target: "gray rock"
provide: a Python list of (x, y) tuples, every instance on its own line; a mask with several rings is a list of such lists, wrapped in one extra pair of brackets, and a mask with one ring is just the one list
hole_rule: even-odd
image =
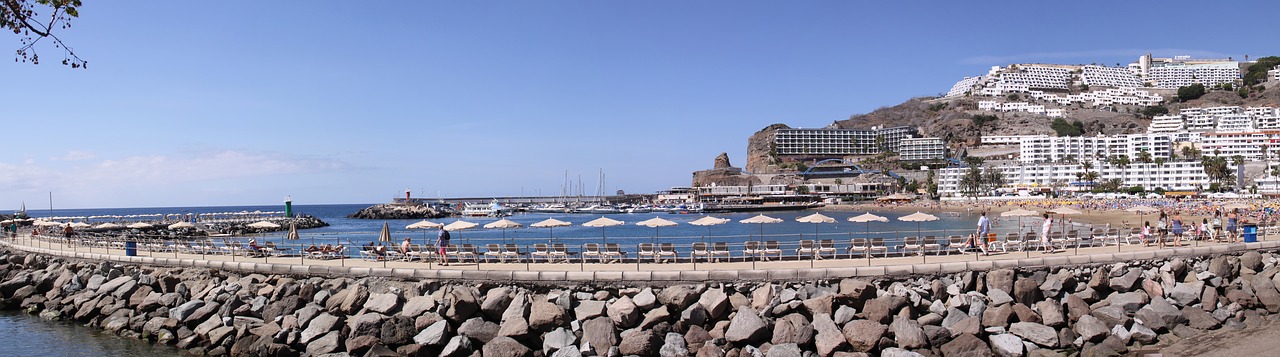
[(1263, 262), (1261, 254), (1255, 251), (1249, 251), (1242, 254), (1239, 258), (1240, 266), (1255, 271), (1261, 271), (1263, 266)]
[(1014, 278), (1015, 272), (1011, 269), (999, 269), (988, 272), (986, 276), (986, 286), (988, 290), (998, 289), (1006, 292), (1013, 291)]
[(645, 288), (631, 298), (634, 304), (642, 310), (648, 310), (657, 304), (657, 298), (654, 294), (651, 288)]
[(855, 320), (846, 324), (842, 330), (843, 333), (852, 350), (856, 352), (869, 352), (875, 349), (879, 341), (886, 331), (888, 327), (882, 324), (873, 321), (865, 320)]
[(767, 284), (762, 284), (752, 291), (751, 306), (754, 309), (759, 310), (763, 310), (768, 307), (773, 303), (775, 296), (775, 290), (773, 284), (765, 283)]
[(616, 326), (623, 328), (628, 328), (636, 326), (640, 321), (641, 314), (639, 310), (629, 297), (625, 296), (614, 301), (607, 309), (607, 314)]
[(550, 355), (554, 352), (567, 347), (574, 346), (577, 341), (577, 337), (570, 331), (562, 327), (563, 328), (558, 328), (542, 336), (542, 350), (544, 355)]
[(1005, 357), (1019, 357), (1023, 356), (1024, 347), (1023, 340), (1017, 336), (1012, 334), (996, 334), (988, 337), (992, 351), (996, 356)]
[(328, 331), (327, 333), (311, 342), (306, 344), (306, 353), (309, 355), (319, 355), (334, 352), (338, 350), (340, 341), (340, 335), (338, 331)]
[(364, 304), (364, 308), (370, 311), (386, 315), (391, 313), (399, 309), (400, 305), (399, 295), (395, 294), (371, 294)]
[(1036, 308), (1039, 312), (1043, 324), (1052, 327), (1058, 328), (1066, 325), (1066, 316), (1064, 316), (1061, 306), (1057, 301), (1052, 299), (1039, 302), (1036, 304)]
[(574, 308), (574, 313), (577, 320), (582, 321), (590, 320), (595, 317), (602, 316), (606, 313), (606, 302), (593, 300), (584, 300), (579, 301), (578, 306)]
[(1215, 329), (1220, 327), (1220, 322), (1209, 313), (1200, 308), (1188, 306), (1181, 310), (1182, 314), (1186, 319), (1189, 326), (1196, 329), (1205, 330)]
[(619, 352), (623, 355), (651, 356), (661, 348), (663, 341), (652, 330), (642, 330), (635, 333), (629, 334), (624, 336), (618, 347)]
[(195, 311), (205, 305), (205, 302), (201, 300), (193, 300), (184, 303), (176, 307), (169, 310), (169, 316), (183, 322)]
[(489, 322), (480, 317), (474, 317), (462, 323), (457, 329), (457, 334), (480, 341), (482, 343), (486, 343), (491, 340), (499, 334), (499, 325), (492, 322)]
[(1140, 323), (1136, 323), (1128, 329), (1132, 340), (1140, 342), (1144, 344), (1154, 344), (1158, 339), (1158, 335), (1151, 329)]
[(1113, 290), (1119, 292), (1128, 292), (1133, 290), (1142, 277), (1142, 269), (1134, 267), (1135, 268), (1129, 268), (1124, 274), (1117, 276), (1113, 273), (1113, 276), (1109, 280), (1109, 287)]
[(702, 305), (713, 319), (719, 319), (729, 312), (729, 305), (728, 296), (720, 289), (707, 289), (699, 298), (698, 303)]
[(987, 296), (990, 301), (990, 306), (998, 306), (1010, 303), (1014, 300), (1005, 290), (999, 289), (988, 289)]
[[(479, 307), (478, 298), (471, 288), (454, 286), (448, 290), (446, 301), (448, 308), (442, 312), (442, 316), (455, 323), (460, 323), (470, 318), (478, 311)], [(503, 311), (496, 311), (499, 314)], [(501, 307), (505, 309), (505, 304)], [(498, 319), (495, 315), (494, 319)]]
[(684, 336), (678, 333), (667, 333), (664, 339), (663, 344), (659, 350), (659, 357), (682, 357), (691, 356), (690, 352), (687, 348), (686, 342)]
[(495, 288), (488, 290), (483, 301), (480, 305), (480, 310), (489, 320), (500, 320), (503, 314), (512, 300), (512, 296), (513, 288), (504, 286)]
[(755, 311), (746, 306), (741, 306), (731, 321), (724, 335), (729, 342), (736, 343), (757, 343), (769, 337), (766, 323)]
[(838, 325), (843, 325), (851, 320), (856, 317), (856, 309), (845, 305), (842, 305), (838, 307), (833, 315), (834, 322)]
[(415, 336), (413, 337), (413, 341), (420, 345), (435, 346), (439, 346), (447, 343), (450, 337), (449, 333), (450, 327), (447, 321), (441, 320), (430, 325)]
[(550, 357), (582, 357), (582, 354), (576, 346), (568, 346), (561, 349), (550, 355)]
[(710, 318), (707, 311), (699, 304), (690, 304), (681, 314), (680, 319), (687, 325), (703, 325)]
[(474, 349), (470, 339), (461, 335), (452, 337), (441, 351), (440, 353), (440, 357), (463, 357), (472, 355)]
[(1009, 332), (1035, 344), (1045, 347), (1055, 348), (1058, 344), (1057, 331), (1050, 327), (1038, 323), (1026, 322), (1018, 322), (1012, 324), (1009, 329)]
[(1269, 312), (1274, 313), (1280, 312), (1280, 291), (1278, 291), (1276, 286), (1270, 278), (1262, 275), (1254, 275), (1251, 280), (1253, 289), (1258, 300)]
[(1131, 319), (1123, 308), (1116, 306), (1106, 306), (1094, 310), (1089, 314), (1097, 318), (1105, 324), (1110, 325), (1127, 325)]
[(982, 317), (982, 326), (987, 327), (997, 326), (1002, 327), (1007, 327), (1010, 319), (1013, 313), (1013, 309), (1011, 304), (1001, 304), (1003, 305), (986, 310)]
[(1065, 300), (1067, 308), (1067, 316), (1070, 321), (1075, 321), (1084, 315), (1088, 315), (1091, 311), (1090, 306), (1080, 297), (1074, 294), (1067, 294)]
[(891, 321), (891, 316), (901, 308), (907, 304), (907, 299), (902, 297), (889, 295), (880, 297), (866, 301), (862, 313), (864, 318), (881, 323), (887, 323)]
[(564, 310), (558, 305), (553, 303), (542, 301), (534, 301), (530, 309), (528, 321), (529, 327), (534, 330), (545, 332), (566, 325), (568, 318)]
[(1176, 283), (1173, 288), (1168, 291), (1168, 297), (1174, 300), (1175, 303), (1180, 306), (1190, 306), (1199, 300), (1202, 294), (1205, 283), (1198, 281), (1187, 283)]
[(660, 305), (644, 314), (642, 321), (638, 327), (641, 329), (647, 329), (655, 326), (661, 323), (668, 322), (671, 316), (665, 305)]
[(687, 286), (678, 285), (663, 288), (657, 295), (658, 302), (662, 304), (667, 305), (675, 310), (683, 310), (699, 300), (699, 296), (695, 290)]
[(814, 343), (820, 356), (828, 356), (847, 345), (847, 341), (841, 330), (837, 326), (828, 314), (819, 314), (813, 316), (813, 328), (816, 332)]
[(928, 347), (928, 340), (923, 331), (915, 321), (900, 316), (895, 318), (890, 327), (894, 334), (897, 346), (907, 349), (914, 349)]
[(408, 299), (404, 304), (400, 312), (402, 316), (414, 318), (420, 316), (424, 313), (435, 309), (437, 304), (436, 300), (430, 296), (416, 296)]
[(386, 321), (386, 316), (378, 313), (369, 312), (348, 320), (348, 325), (351, 329), (351, 336), (379, 336), (383, 322)]
[(812, 324), (802, 315), (797, 313), (793, 313), (776, 319), (772, 331), (771, 343), (775, 345), (790, 343), (801, 344), (808, 344), (812, 339), (815, 332)]
[(950, 341), (954, 337), (948, 329), (934, 325), (922, 325), (922, 328), (930, 346), (942, 346)]
[[(787, 343), (785, 344), (776, 344), (771, 347), (765, 357), (799, 357), (804, 356), (799, 346), (793, 343)], [(824, 356), (826, 355), (819, 354), (819, 356)]]
[(1129, 331), (1123, 326), (1116, 325), (1110, 330), (1110, 334), (1121, 341), (1122, 343), (1127, 345), (1131, 339), (1131, 335)]
[(300, 333), (300, 340), (302, 343), (306, 343), (333, 330), (334, 326), (341, 320), (337, 317), (326, 313), (322, 313), (309, 321), (306, 328)]
[(1148, 295), (1143, 292), (1129, 292), (1125, 293), (1114, 294), (1109, 297), (1110, 305), (1119, 307), (1130, 313), (1136, 312), (1144, 305), (1148, 303), (1149, 299)]
[(587, 321), (583, 324), (582, 333), (582, 341), (589, 345), (591, 350), (598, 352), (607, 350), (609, 347), (617, 345), (619, 341), (617, 332), (615, 330), (615, 326), (612, 321), (607, 317), (597, 317)]
[(1178, 309), (1162, 299), (1156, 299), (1135, 313), (1134, 318), (1140, 321), (1145, 325), (1158, 331), (1163, 330), (1172, 330), (1173, 327), (1181, 323), (1186, 322), (1186, 318), (1182, 315)]
[(519, 342), (509, 337), (499, 336), (482, 345), (482, 355), (488, 357), (531, 357), (533, 354), (531, 350)]
[(919, 353), (895, 347), (885, 348), (881, 353), (881, 357), (924, 357)]
[[(1080, 338), (1087, 342), (1099, 342), (1107, 337), (1108, 331), (1107, 325), (1092, 315), (1084, 315), (1076, 323), (1073, 330)], [(1121, 327), (1124, 325), (1113, 325)]]
[(985, 343), (973, 335), (969, 334), (962, 334), (954, 338), (950, 341), (942, 345), (941, 350), (943, 356), (956, 356), (979, 357), (993, 356), (992, 349)]

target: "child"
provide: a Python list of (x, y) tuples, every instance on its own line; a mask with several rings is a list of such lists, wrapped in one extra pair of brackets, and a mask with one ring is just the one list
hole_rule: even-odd
[(1145, 221), (1142, 229), (1140, 235), (1140, 241), (1144, 246), (1147, 245), (1148, 240), (1151, 235), (1151, 227), (1149, 221)]

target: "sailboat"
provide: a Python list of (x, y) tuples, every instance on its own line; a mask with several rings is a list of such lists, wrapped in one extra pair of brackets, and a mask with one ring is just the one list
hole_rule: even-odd
[(25, 206), (25, 202), (22, 202), (21, 206), (19, 210), (14, 212), (14, 218), (19, 219), (24, 219), (28, 218), (27, 210), (26, 210)]

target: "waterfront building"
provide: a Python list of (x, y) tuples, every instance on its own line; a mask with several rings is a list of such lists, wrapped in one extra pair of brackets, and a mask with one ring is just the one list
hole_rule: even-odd
[[(990, 166), (982, 169), (987, 170), (999, 170), (1004, 176), (1006, 183), (1004, 189), (1037, 189), (1042, 188), (1069, 191), (1090, 190), (1093, 185), (1119, 178), (1122, 187), (1142, 186), (1148, 190), (1162, 188), (1167, 191), (1185, 191), (1200, 190), (1208, 187), (1210, 183), (1200, 161), (1183, 161), (1167, 162), (1162, 165), (1151, 163), (1132, 163), (1126, 166), (1116, 166), (1108, 164), (1105, 160), (1092, 161), (1093, 168), (1089, 171), (1099, 173), (1099, 179), (1094, 182), (1084, 182), (1080, 179), (1086, 172), (1081, 164), (1025, 164)], [(938, 170), (938, 193), (944, 197), (956, 197), (964, 195), (959, 182), (969, 168), (958, 167)]]
[(915, 137), (918, 131), (915, 127), (899, 126), (886, 128), (880, 127), (874, 127), (870, 129), (834, 129), (830, 128), (814, 129), (779, 129), (775, 132), (774, 145), (776, 152), (781, 155), (830, 156), (857, 155), (876, 155), (886, 150), (897, 152), (901, 150), (900, 144), (902, 140)]
[(1280, 130), (1264, 130), (1264, 131), (1207, 133), (1202, 135), (1201, 151), (1203, 155), (1212, 156), (1232, 157), (1238, 155), (1249, 161), (1262, 160), (1262, 146), (1268, 146), (1267, 156), (1272, 159), (1280, 157), (1276, 151), (1280, 151)]
[(1000, 80), (1005, 83), (1026, 85), (1028, 88), (1043, 89), (1058, 89), (1063, 90), (1067, 89), (1070, 81), (1070, 70), (1063, 68), (1040, 66), (1017, 66), (1017, 70), (1003, 73), (1000, 76)]
[(985, 77), (979, 76), (974, 77), (966, 77), (954, 84), (944, 97), (948, 98), (962, 96), (967, 93), (971, 93), (972, 89)]
[(1280, 81), (1280, 66), (1277, 67), (1268, 71), (1268, 81), (1273, 81), (1271, 82)]
[[(1126, 156), (1132, 160), (1140, 157), (1142, 152), (1146, 152), (1153, 158), (1169, 158), (1173, 147), (1174, 135), (1166, 133), (1149, 133), (1147, 134), (1132, 134), (1109, 136), (1100, 135), (1096, 136), (1060, 137), (1045, 135), (1027, 135), (1019, 137), (1019, 161), (1026, 163), (1045, 163), (1075, 160), (1080, 161), (1096, 158), (1107, 158), (1115, 156)], [(1004, 141), (1009, 139), (998, 139)]]
[(946, 148), (942, 139), (937, 137), (927, 137), (925, 138), (910, 138), (902, 139), (900, 143), (899, 158), (902, 161), (940, 160), (946, 157)]
[(1151, 67), (1148, 71), (1148, 77), (1158, 88), (1177, 88), (1198, 83), (1207, 86), (1213, 86), (1226, 83), (1233, 83), (1241, 77), (1238, 62), (1222, 62), (1195, 64), (1190, 64), (1182, 62), (1175, 62)]
[(1148, 133), (1174, 133), (1184, 131), (1186, 130), (1182, 115), (1163, 115), (1153, 117), (1152, 123), (1148, 126)]
[(1132, 73), (1126, 68), (1100, 66), (1096, 65), (1087, 65), (1082, 68), (1081, 76), (1081, 81), (1085, 84), (1091, 86), (1124, 87), (1130, 88), (1143, 87), (1142, 79)]

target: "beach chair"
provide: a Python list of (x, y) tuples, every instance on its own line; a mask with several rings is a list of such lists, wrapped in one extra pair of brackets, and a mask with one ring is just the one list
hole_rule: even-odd
[(1066, 232), (1052, 232), (1050, 240), (1050, 249), (1057, 249), (1058, 246), (1065, 250), (1067, 245), (1067, 239)]
[(462, 253), (459, 245), (455, 244), (450, 244), (445, 246), (445, 252), (446, 257), (442, 257), (439, 262), (448, 264), (451, 256), (453, 260), (460, 262)]
[(727, 262), (727, 260), (731, 260), (731, 254), (729, 250), (727, 242), (714, 242), (712, 245), (710, 255), (714, 261), (719, 262), (719, 257), (723, 256)]
[(657, 259), (657, 255), (652, 243), (641, 243), (638, 245), (638, 249), (637, 253), (638, 259), (647, 259), (645, 258), (653, 259), (656, 263)]
[(968, 247), (963, 236), (957, 235), (951, 235), (948, 237), (947, 254), (950, 255), (952, 250), (954, 250), (958, 253), (963, 254), (965, 253)]
[(875, 251), (879, 251), (882, 252), (882, 257), (888, 257), (888, 247), (886, 243), (883, 238), (872, 238), (868, 249), (870, 254), (874, 254)]
[(556, 243), (551, 246), (550, 257), (552, 262), (558, 261), (567, 262), (569, 261), (569, 253), (566, 245), (562, 243)]
[(904, 257), (914, 251), (915, 252), (920, 255), (924, 255), (923, 249), (923, 245), (920, 240), (920, 238), (916, 236), (909, 236), (904, 238), (903, 243), (901, 247)]
[(539, 257), (543, 258), (544, 262), (550, 262), (550, 250), (547, 244), (539, 243), (535, 243), (530, 254), (530, 262), (536, 262)]
[(405, 260), (408, 261), (414, 261), (416, 260), (421, 261), (424, 257), (423, 247), (419, 244), (410, 244), (408, 251), (404, 252)]
[(869, 248), (867, 244), (867, 239), (863, 238), (852, 238), (850, 242), (847, 252), (851, 259), (855, 253), (865, 254), (869, 254)]
[[(1125, 237), (1125, 244), (1132, 245), (1143, 244), (1141, 232), (1141, 228), (1131, 228), (1129, 233)], [(1151, 238), (1156, 238), (1157, 234), (1153, 233)]]
[(769, 255), (775, 256), (778, 260), (782, 260), (782, 250), (778, 241), (774, 240), (764, 242), (764, 247), (761, 253), (765, 258), (766, 262)]
[(582, 246), (582, 259), (584, 263), (588, 258), (594, 258), (599, 263), (603, 263), (603, 255), (601, 251), (598, 243), (587, 243)]
[(660, 262), (667, 262), (670, 258), (672, 262), (678, 262), (678, 255), (676, 251), (673, 243), (659, 243), (659, 249), (657, 253), (656, 259), (660, 260)]
[(363, 260), (372, 261), (378, 261), (381, 257), (372, 250), (365, 250), (363, 249), (359, 251), (360, 258)]
[(478, 263), (478, 256), (477, 247), (471, 244), (464, 244), (460, 247), (460, 251), (458, 253), (459, 261), (463, 261), (468, 260)]
[(824, 255), (830, 255), (832, 259), (838, 258), (838, 255), (835, 246), (834, 240), (830, 239), (823, 239), (818, 241), (818, 248), (817, 255), (818, 259), (823, 259)]
[(486, 249), (483, 255), (485, 262), (492, 262), (491, 258), (495, 258), (499, 260), (503, 259), (501, 246), (498, 244), (486, 244)]
[(502, 256), (502, 261), (505, 262), (509, 259), (513, 260), (518, 263), (522, 262), (522, 258), (523, 252), (519, 250), (518, 245), (516, 244), (510, 243), (503, 245)]
[(759, 241), (744, 241), (744, 247), (743, 252), (744, 256), (755, 258), (763, 258), (761, 246)]
[(797, 260), (807, 257), (810, 259), (815, 258), (817, 250), (814, 244), (814, 240), (800, 240), (797, 247), (796, 252)]
[(424, 244), (419, 247), (414, 248), (419, 251), (419, 259), (425, 261), (431, 261), (436, 259), (438, 254), (438, 248), (433, 244)]
[(344, 259), (347, 255), (348, 247), (342, 245), (338, 245), (334, 250), (327, 253), (331, 259)]
[(695, 262), (699, 257), (706, 258), (710, 258), (710, 252), (706, 243), (702, 242), (696, 242), (692, 243), (690, 253), (691, 262)]
[(1039, 247), (1039, 238), (1036, 233), (1032, 232), (1027, 232), (1023, 234), (1022, 245), (1022, 250), (1031, 250), (1035, 247)]
[(620, 262), (623, 257), (625, 256), (625, 252), (622, 251), (619, 244), (615, 243), (607, 243), (604, 247), (603, 255), (608, 262)]
[(1078, 230), (1072, 230), (1068, 231), (1065, 237), (1064, 243), (1067, 244), (1063, 247), (1064, 251), (1068, 246), (1072, 246), (1079, 247), (1081, 241), (1080, 239)]
[(937, 237), (931, 235), (924, 238), (921, 250), (922, 250), (922, 254), (928, 254), (929, 251), (933, 251), (935, 254), (940, 253), (942, 246)]

